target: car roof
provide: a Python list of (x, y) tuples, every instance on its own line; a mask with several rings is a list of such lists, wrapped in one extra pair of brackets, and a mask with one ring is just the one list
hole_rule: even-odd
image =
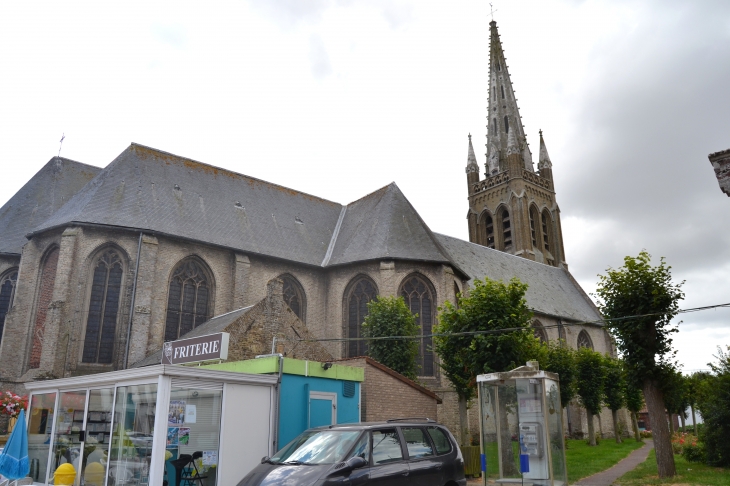
[(356, 423), (346, 423), (317, 427), (317, 429), (355, 429), (359, 430), (379, 428), (386, 426), (422, 426), (426, 425), (431, 426), (444, 426), (431, 419), (392, 419), (387, 421), (362, 422)]

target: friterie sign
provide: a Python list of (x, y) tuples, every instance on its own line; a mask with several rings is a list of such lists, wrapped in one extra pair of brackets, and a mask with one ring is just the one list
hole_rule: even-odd
[(164, 343), (161, 364), (181, 364), (213, 360), (225, 360), (227, 357), (229, 338), (229, 333), (222, 332), (208, 335), (178, 340)]

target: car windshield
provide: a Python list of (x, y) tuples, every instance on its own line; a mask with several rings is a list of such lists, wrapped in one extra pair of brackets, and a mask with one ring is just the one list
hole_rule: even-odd
[(304, 432), (288, 444), (269, 460), (273, 463), (296, 464), (330, 464), (342, 461), (362, 431), (333, 430), (327, 429), (325, 430), (312, 430)]

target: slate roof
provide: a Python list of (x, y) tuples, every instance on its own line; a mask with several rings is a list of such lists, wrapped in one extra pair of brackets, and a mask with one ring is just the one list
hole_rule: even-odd
[(54, 157), (27, 182), (21, 189), (0, 208), (0, 253), (20, 254), (23, 246), (27, 241), (25, 235), (55, 213), (103, 169), (60, 157)]
[(133, 143), (58, 212), (34, 229), (32, 234), (73, 223), (96, 224), (150, 231), (316, 266), (331, 266), (372, 259), (395, 258), (452, 263), (426, 225), (394, 183), (347, 206), (246, 176)]
[(592, 322), (602, 317), (593, 303), (567, 270), (543, 264), (445, 235), (435, 234), (437, 238), (455, 261), (470, 277), (482, 279), (486, 276), (494, 280), (502, 280), (506, 282), (515, 277), (529, 285), (525, 297), (530, 308), (537, 312), (583, 322)]
[[(178, 339), (185, 339), (222, 332), (231, 324), (251, 310), (254, 305), (243, 308), (214, 317), (198, 326), (189, 332)], [(136, 368), (160, 364), (162, 357), (162, 349), (133, 364), (131, 367)]]

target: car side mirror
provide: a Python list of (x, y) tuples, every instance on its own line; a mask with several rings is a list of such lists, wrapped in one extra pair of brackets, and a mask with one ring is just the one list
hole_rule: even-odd
[(352, 470), (357, 469), (363, 467), (367, 465), (367, 461), (363, 458), (359, 456), (356, 456), (352, 457), (346, 461), (347, 467), (348, 469)]
[(264, 456), (261, 460), (261, 464), (262, 464), (266, 463), (269, 459), (269, 456)]

